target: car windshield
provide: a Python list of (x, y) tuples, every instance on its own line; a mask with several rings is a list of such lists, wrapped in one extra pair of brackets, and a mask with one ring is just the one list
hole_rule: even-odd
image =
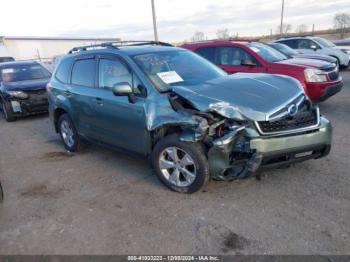
[(162, 92), (171, 90), (171, 86), (181, 85), (184, 86), (190, 86), (199, 84), (209, 80), (217, 78), (227, 74), (216, 66), (198, 55), (189, 51), (183, 50), (177, 50), (175, 51), (166, 51), (143, 54), (134, 56), (133, 59), (136, 63), (149, 78), (158, 90)]
[(41, 79), (46, 79), (51, 77), (51, 75), (49, 71), (44, 68), (44, 67), (37, 63), (33, 63), (31, 64), (21, 64), (8, 66), (4, 67), (0, 67), (0, 81), (5, 82), (12, 82), (23, 81)]
[(260, 43), (256, 43), (252, 42), (253, 43), (248, 43), (247, 46), (256, 53), (269, 62), (276, 62), (288, 59), (288, 57), (282, 53), (271, 47), (265, 44)]
[(282, 53), (287, 56), (291, 56), (299, 54), (298, 52), (288, 46), (287, 45), (274, 43), (275, 44), (270, 44), (270, 46), (276, 49)]
[(326, 39), (317, 37), (314, 39), (323, 46), (326, 47), (334, 47), (335, 45), (334, 43)]

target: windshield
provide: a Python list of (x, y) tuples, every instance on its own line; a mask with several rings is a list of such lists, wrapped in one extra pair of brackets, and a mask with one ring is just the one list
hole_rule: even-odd
[(317, 37), (315, 38), (314, 39), (323, 46), (326, 47), (334, 47), (335, 45), (334, 43), (326, 39)]
[(270, 44), (270, 46), (276, 49), (285, 55), (290, 56), (297, 55), (298, 53), (298, 52), (286, 45), (282, 44), (278, 44), (274, 43), (275, 44)]
[(256, 43), (252, 42), (247, 44), (248, 47), (259, 55), (263, 58), (269, 62), (277, 62), (279, 61), (288, 59), (288, 57), (275, 49), (265, 44), (260, 43)]
[(182, 51), (175, 50), (177, 51), (170, 51), (151, 53), (143, 54), (134, 56), (133, 58), (136, 63), (149, 78), (159, 91), (168, 91), (171, 86), (181, 85), (184, 86), (190, 86), (199, 84), (209, 80), (214, 79), (227, 74), (216, 66), (205, 59), (189, 51), (181, 50)]
[(13, 82), (31, 80), (42, 79), (46, 79), (51, 77), (51, 75), (48, 70), (47, 71), (44, 67), (37, 63), (33, 63), (31, 64), (26, 64), (14, 65), (3, 67), (0, 68), (0, 81), (7, 82)]

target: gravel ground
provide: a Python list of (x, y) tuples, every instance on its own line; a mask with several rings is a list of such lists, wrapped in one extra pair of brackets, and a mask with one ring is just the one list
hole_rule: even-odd
[(219, 254), (350, 254), (350, 163), (349, 159), (350, 139), (350, 71), (342, 73), (345, 85), (342, 92), (321, 105), (322, 113), (332, 121), (334, 128), (334, 140), (332, 152), (327, 158), (302, 163), (287, 169), (264, 172), (262, 180), (250, 179), (233, 182), (212, 182), (202, 191), (192, 195), (174, 193), (163, 186), (156, 178), (147, 161), (89, 144), (80, 154), (69, 154), (64, 151), (58, 136), (54, 132), (47, 116), (32, 117), (11, 123), (0, 120), (0, 177), (5, 190), (6, 199), (0, 206), (0, 254), (200, 254), (204, 253)]

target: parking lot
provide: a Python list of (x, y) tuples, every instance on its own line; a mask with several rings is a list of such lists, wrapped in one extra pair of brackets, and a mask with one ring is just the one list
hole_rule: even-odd
[(323, 114), (331, 120), (334, 128), (333, 147), (330, 155), (324, 159), (304, 162), (288, 168), (264, 172), (261, 182), (253, 178), (232, 182), (222, 182), (212, 181), (203, 191), (190, 195), (172, 192), (160, 183), (146, 160), (92, 145), (86, 145), (81, 153), (73, 154), (65, 152), (59, 138), (46, 115), (27, 118), (11, 123), (0, 120), (0, 176), (5, 192), (5, 201), (0, 206), (0, 254), (127, 254), (174, 254), (319, 254), (350, 254), (350, 152), (350, 71), (342, 73), (344, 80), (344, 91), (320, 105)]

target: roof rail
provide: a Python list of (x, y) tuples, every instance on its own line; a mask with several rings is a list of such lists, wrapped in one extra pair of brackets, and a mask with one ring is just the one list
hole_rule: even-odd
[(147, 41), (141, 40), (131, 40), (129, 41), (120, 41), (106, 42), (105, 44), (111, 45), (116, 47), (129, 46), (136, 46), (151, 45), (168, 46), (172, 47), (174, 46), (169, 43), (158, 41), (153, 41), (145, 40)]
[(167, 46), (171, 47), (174, 46), (169, 43), (162, 42), (158, 41), (114, 41), (112, 42), (106, 42), (98, 44), (85, 46), (75, 47), (68, 52), (68, 54), (71, 54), (77, 52), (86, 51), (90, 49), (98, 49), (102, 48), (113, 49), (118, 49), (119, 47), (126, 46), (135, 46), (152, 45)]
[(72, 54), (73, 53), (82, 51), (86, 51), (90, 49), (108, 48), (117, 49), (116, 47), (107, 43), (102, 43), (100, 44), (90, 45), (75, 47), (68, 52), (68, 54)]

